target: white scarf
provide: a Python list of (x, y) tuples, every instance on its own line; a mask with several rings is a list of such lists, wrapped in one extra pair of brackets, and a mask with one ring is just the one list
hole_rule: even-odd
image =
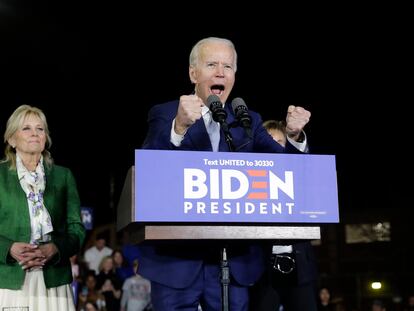
[(53, 231), (53, 228), (50, 215), (45, 207), (43, 198), (46, 182), (43, 164), (43, 157), (41, 157), (35, 171), (33, 172), (28, 171), (24, 165), (20, 157), (16, 154), (16, 164), (18, 176), (22, 189), (25, 191), (27, 199), (29, 211), (31, 227), (31, 243), (37, 244), (50, 241), (51, 237), (49, 233)]

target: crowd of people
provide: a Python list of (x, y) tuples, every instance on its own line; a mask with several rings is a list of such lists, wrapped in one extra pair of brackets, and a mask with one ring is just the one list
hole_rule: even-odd
[(89, 248), (87, 248), (83, 254), (71, 257), (72, 261), (73, 282), (72, 285), (73, 292), (76, 299), (75, 303), (78, 311), (87, 311), (93, 307), (101, 311), (135, 311), (152, 310), (151, 300), (150, 296), (151, 290), (151, 285), (149, 281), (141, 276), (137, 273), (139, 262), (139, 249), (135, 245), (135, 254), (131, 254), (126, 247), (114, 249), (107, 246), (107, 238), (102, 234), (96, 235), (95, 244)]

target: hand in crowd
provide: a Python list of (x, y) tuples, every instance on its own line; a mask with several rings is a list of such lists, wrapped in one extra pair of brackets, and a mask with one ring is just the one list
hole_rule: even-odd
[(101, 291), (102, 289), (102, 292), (112, 291), (116, 291), (115, 290), (111, 281), (112, 280), (106, 280), (102, 286)]
[(303, 108), (299, 106), (297, 106), (289, 105), (286, 120), (286, 132), (289, 138), (296, 140), (299, 138), (300, 134), (304, 127), (309, 121), (311, 114), (310, 112)]
[(196, 95), (185, 95), (180, 97), (180, 99), (177, 114), (175, 120), (175, 126), (174, 131), (178, 134), (182, 135), (186, 132), (189, 127), (202, 117), (202, 108), (204, 105), (203, 101)]

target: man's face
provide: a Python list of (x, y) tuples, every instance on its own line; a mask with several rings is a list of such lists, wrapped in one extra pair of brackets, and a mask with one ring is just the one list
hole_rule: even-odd
[(96, 239), (96, 244), (95, 244), (98, 249), (100, 250), (104, 248), (106, 244), (106, 243), (105, 239), (98, 239), (97, 241)]
[(189, 71), (191, 81), (195, 84), (195, 91), (197, 96), (199, 96), (205, 104), (209, 95), (214, 94), (218, 96), (223, 104), (225, 103), (234, 85), (235, 79), (235, 72), (234, 53), (233, 49), (226, 44), (221, 42), (211, 42), (201, 45), (198, 63), (195, 67), (190, 66)]

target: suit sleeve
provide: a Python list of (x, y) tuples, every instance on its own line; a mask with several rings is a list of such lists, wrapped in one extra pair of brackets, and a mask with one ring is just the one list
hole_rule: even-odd
[(68, 258), (79, 252), (83, 244), (85, 236), (85, 229), (81, 220), (80, 207), (80, 201), (75, 180), (73, 174), (67, 169), (66, 180), (65, 179), (67, 192), (66, 195), (66, 214), (65, 227), (66, 229), (53, 236), (52, 240), (58, 248), (59, 259)]
[(162, 150), (177, 149), (171, 142), (171, 132), (172, 122), (175, 116), (168, 112), (164, 109), (163, 105), (157, 105), (152, 107), (148, 115), (148, 123), (149, 127), (147, 135), (142, 147), (144, 149), (158, 149)]
[(13, 258), (9, 256), (9, 251), (14, 241), (11, 240), (5, 237), (0, 235), (0, 264), (6, 264), (15, 260)]

